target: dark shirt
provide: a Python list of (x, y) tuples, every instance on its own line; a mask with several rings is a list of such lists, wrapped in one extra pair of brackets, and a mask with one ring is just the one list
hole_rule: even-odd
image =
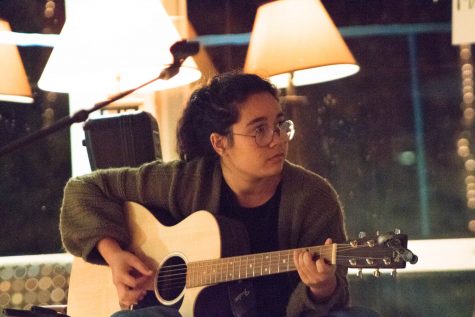
[[(220, 204), (220, 213), (229, 218), (240, 221), (246, 228), (249, 240), (251, 254), (278, 250), (278, 233), (278, 216), (279, 204), (281, 193), (281, 188), (280, 184), (272, 198), (262, 205), (254, 208), (247, 208), (240, 206), (234, 194), (224, 180), (223, 182), (223, 189)], [(254, 286), (256, 302), (257, 316), (284, 316), (287, 302), (291, 292), (290, 286), (288, 282), (287, 274), (276, 274), (272, 275), (254, 278), (251, 280)]]

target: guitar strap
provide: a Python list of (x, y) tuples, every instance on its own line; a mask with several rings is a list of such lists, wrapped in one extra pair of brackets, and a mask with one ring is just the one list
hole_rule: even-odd
[[(250, 247), (248, 234), (244, 225), (239, 221), (219, 215), (217, 215), (216, 218), (219, 224), (222, 238), (222, 253), (223, 257), (244, 255), (249, 253)], [(227, 283), (228, 294), (230, 306), (234, 317), (257, 317), (255, 294), (252, 281), (247, 279)]]
[(240, 280), (240, 281), (229, 283), (228, 288), (228, 293), (232, 312), (234, 317), (257, 317), (255, 297), (255, 293), (253, 288), (253, 284), (251, 280)]

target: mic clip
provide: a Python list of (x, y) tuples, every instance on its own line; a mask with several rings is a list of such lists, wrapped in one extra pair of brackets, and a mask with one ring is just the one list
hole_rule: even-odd
[(193, 41), (182, 40), (175, 43), (170, 47), (170, 51), (173, 57), (173, 63), (163, 70), (160, 74), (159, 78), (166, 80), (171, 78), (177, 74), (178, 74), (180, 68), (187, 57), (192, 56), (197, 54), (199, 50), (199, 42)]

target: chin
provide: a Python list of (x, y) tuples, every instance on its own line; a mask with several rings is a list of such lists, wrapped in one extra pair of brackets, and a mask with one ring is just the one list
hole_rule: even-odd
[(279, 175), (282, 173), (284, 162), (284, 160), (278, 162), (276, 161), (271, 164), (266, 165), (262, 170), (266, 175), (267, 176), (272, 176)]

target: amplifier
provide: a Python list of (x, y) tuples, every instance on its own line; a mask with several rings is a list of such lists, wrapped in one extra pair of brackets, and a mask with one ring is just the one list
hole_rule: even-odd
[(150, 113), (143, 111), (134, 111), (102, 116), (97, 118), (89, 119), (84, 123), (85, 139), (83, 142), (87, 149), (90, 164), (92, 170), (114, 167), (130, 166), (132, 167), (141, 165), (141, 164), (162, 158), (158, 124), (156, 120)]

